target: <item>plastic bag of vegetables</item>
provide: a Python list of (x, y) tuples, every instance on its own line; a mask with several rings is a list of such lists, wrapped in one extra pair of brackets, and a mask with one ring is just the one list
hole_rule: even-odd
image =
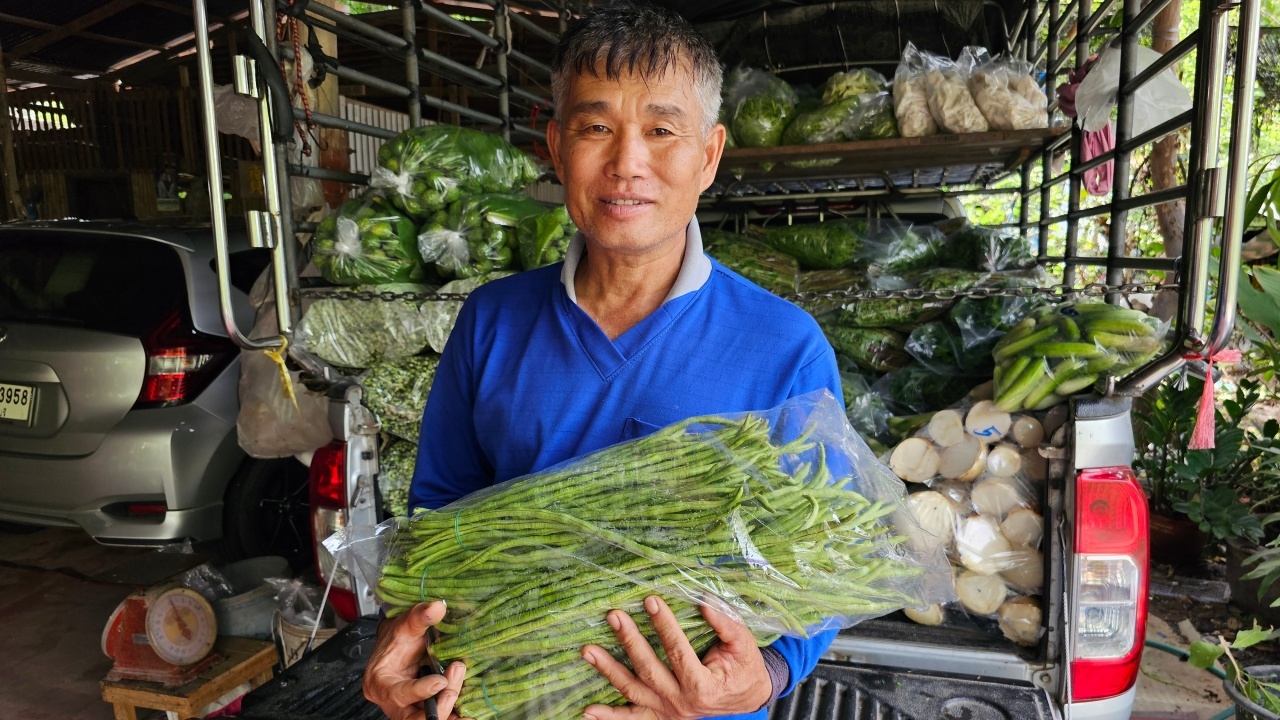
[(901, 276), (914, 272), (937, 267), (941, 265), (947, 251), (946, 237), (934, 227), (927, 225), (912, 225), (882, 220), (871, 231), (862, 246), (859, 255), (860, 259), (872, 265), (874, 273), (892, 276)]
[(361, 198), (345, 201), (336, 212), (318, 223), (313, 240), (313, 260), (324, 278), (332, 283), (344, 285), (375, 284), (422, 281), (423, 275), (422, 261), (417, 249), (415, 224), (379, 195), (370, 193)]
[[(422, 303), (420, 311), (420, 322), (422, 323), (427, 344), (437, 353), (442, 353), (453, 329), (463, 304), (461, 300), (435, 300)], [(514, 273), (504, 271), (498, 271), (484, 276), (451, 281), (440, 288), (438, 292), (445, 295), (456, 294), (462, 295), (467, 294), (486, 282), (509, 276)]]
[(795, 293), (799, 274), (799, 265), (796, 259), (749, 237), (715, 230), (706, 230), (702, 232), (706, 252), (731, 270), (775, 294)]
[(902, 344), (905, 361), (900, 362), (897, 369), (879, 380), (872, 387), (887, 398), (895, 414), (928, 413), (950, 406), (965, 395), (968, 389), (964, 382), (958, 382), (956, 378), (938, 374), (915, 362), (905, 353), (905, 337)]
[(865, 328), (896, 328), (911, 327), (933, 319), (947, 312), (955, 300), (950, 299), (930, 298), (914, 299), (899, 297), (889, 298), (857, 299), (840, 302), (827, 309), (832, 313), (829, 320), (836, 325)]
[(973, 224), (962, 218), (935, 223), (935, 227), (946, 235), (947, 248), (943, 258), (951, 267), (991, 272), (1031, 268), (1036, 264), (1037, 249), (1030, 239), (1019, 234)]
[(754, 226), (748, 229), (750, 234), (772, 247), (797, 259), (803, 269), (836, 269), (850, 264), (857, 258), (866, 234), (866, 222), (859, 219), (840, 219), (823, 222), (799, 225), (779, 225), (763, 228)]
[(991, 127), (975, 103), (967, 84), (972, 68), (971, 62), (963, 66), (945, 57), (922, 51), (921, 55), (925, 68), (925, 85), (930, 113), (939, 128), (948, 132), (957, 134), (987, 132)]
[[(963, 49), (958, 65), (971, 68), (968, 74), (967, 84), (975, 103), (992, 128), (998, 130), (1015, 130), (1048, 127), (1047, 98), (1039, 92), (1039, 105), (1013, 89), (1015, 73), (1005, 58), (991, 58), (983, 47), (970, 46)], [(1031, 81), (1031, 87), (1040, 92)], [(1030, 80), (1028, 74), (1021, 75)]]
[(732, 132), (738, 147), (772, 147), (780, 144), (784, 130), (794, 115), (798, 100), (795, 90), (780, 78), (759, 68), (739, 68), (730, 72), (725, 82), (724, 101), (732, 113)]
[(993, 357), (997, 364), (995, 372), (995, 398), (997, 406), (1005, 412), (1047, 409), (1084, 390), (1106, 376), (1124, 377), (1154, 358), (1163, 347), (1167, 325), (1138, 311), (1098, 302), (1070, 302), (1045, 307), (1016, 325), (994, 346)]
[(860, 68), (832, 74), (825, 82), (822, 88), (822, 103), (830, 104), (866, 94), (873, 94), (885, 91), (888, 83), (882, 74), (870, 68)]
[(872, 390), (865, 377), (859, 374), (848, 372), (841, 372), (841, 382), (847, 417), (853, 427), (870, 445), (872, 441), (879, 442), (887, 441), (889, 437), (887, 421), (891, 414), (882, 397)]
[(539, 215), (523, 218), (518, 227), (518, 236), (521, 265), (523, 269), (530, 270), (563, 261), (569, 243), (577, 229), (564, 206), (560, 205)]
[(418, 247), (424, 261), (435, 265), (438, 271), (447, 277), (465, 278), (478, 276), (511, 267), (519, 244), (517, 228), (521, 222), (546, 213), (546, 207), (524, 195), (487, 194), (464, 198), (449, 206), (448, 213), (442, 218), (438, 212), (422, 229), (418, 237)]
[(375, 364), (359, 380), (364, 389), (363, 401), (365, 406), (377, 416), (384, 431), (391, 435), (416, 443), (419, 438), (419, 429), (424, 409), (439, 363), (438, 355), (421, 355)]
[(827, 321), (820, 323), (826, 336), (836, 353), (849, 359), (865, 370), (873, 372), (888, 372), (902, 368), (910, 362), (910, 357), (905, 351), (905, 336), (899, 332), (882, 328), (866, 328), (843, 326)]
[[(423, 350), (427, 343), (427, 327), (419, 312), (420, 301), (403, 299), (391, 300), (372, 300), (323, 298), (315, 301), (304, 315), (295, 331), (294, 339), (300, 347), (335, 365), (345, 368), (367, 368), (379, 362), (392, 361), (411, 356)], [(356, 289), (425, 294), (431, 292), (431, 287), (418, 285), (392, 285)]]
[(990, 355), (990, 347), (984, 344), (967, 349), (959, 332), (943, 322), (933, 321), (916, 326), (907, 337), (905, 349), (916, 361), (933, 372), (952, 376), (989, 377), (994, 365)]
[(469, 194), (517, 192), (538, 179), (540, 171), (532, 159), (497, 135), (449, 125), (431, 125), (409, 129), (379, 149), (379, 167), (374, 169), (370, 179), (370, 187), (383, 188), (398, 208), (420, 220)]
[(408, 514), (408, 496), (415, 468), (418, 448), (417, 443), (398, 439), (392, 439), (379, 451), (379, 465), (378, 484), (384, 512), (393, 517), (401, 517)]
[(952, 308), (949, 317), (960, 333), (960, 347), (967, 351), (976, 350), (990, 354), (995, 342), (1037, 308), (1041, 303), (1035, 299), (1019, 297), (991, 297), (987, 298), (961, 298)]
[[(659, 595), (680, 620), (696, 652), (704, 653), (717, 638), (700, 613), (699, 604), (710, 605), (747, 624), (763, 647), (782, 634), (806, 636), (825, 628), (845, 627), (895, 609), (951, 599), (951, 575), (944, 558), (905, 550), (893, 519), (904, 489), (851, 428), (836, 399), (825, 391), (800, 397), (764, 412), (693, 418), (654, 433), (476, 493), (450, 505), (375, 529), (349, 530), (327, 545), (347, 564), (376, 579), (377, 594), (392, 617), (426, 597), (446, 600), (450, 614), (432, 651), (443, 664), (466, 658), (470, 677), (458, 701), (459, 713), (478, 719), (567, 717), (591, 703), (624, 704), (621, 694), (581, 659), (580, 646), (592, 642), (621, 659), (626, 656), (602, 616), (612, 608), (636, 614), (647, 596)], [(650, 644), (660, 649), (658, 637), (642, 622)], [(380, 555), (374, 538), (389, 539)]]
[(903, 52), (901, 60), (895, 72), (893, 87), (894, 111), (898, 129), (902, 137), (919, 137), (937, 134), (938, 128), (929, 109), (925, 77), (926, 68), (921, 52), (909, 41)]

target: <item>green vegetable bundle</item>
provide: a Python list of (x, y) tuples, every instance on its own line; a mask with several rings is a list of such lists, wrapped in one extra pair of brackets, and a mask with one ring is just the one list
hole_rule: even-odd
[(938, 267), (945, 263), (946, 239), (938, 229), (928, 226), (914, 226), (885, 222), (876, 227), (863, 246), (859, 257), (874, 266), (877, 273), (892, 276), (901, 276), (914, 272)]
[(379, 453), (379, 467), (378, 484), (381, 497), (383, 510), (392, 517), (402, 517), (408, 513), (408, 496), (415, 468), (418, 448), (417, 443), (393, 438)]
[(933, 372), (954, 377), (961, 376), (974, 377), (988, 375), (994, 366), (990, 353), (991, 348), (984, 344), (967, 349), (959, 332), (939, 320), (919, 325), (909, 333), (904, 349), (921, 365)]
[(364, 390), (363, 401), (365, 406), (377, 416), (384, 431), (394, 436), (417, 443), (419, 437), (419, 430), (425, 405), (439, 364), (439, 357), (432, 355), (405, 358), (372, 366), (360, 380)]
[(963, 349), (984, 348), (988, 355), (992, 344), (1039, 306), (1040, 302), (1031, 298), (1015, 297), (991, 297), (987, 298), (961, 298), (952, 308), (949, 314), (951, 321), (959, 331)]
[(447, 277), (469, 278), (508, 268), (514, 264), (515, 253), (519, 250), (518, 227), (522, 221), (545, 214), (546, 208), (524, 195), (486, 194), (465, 198), (449, 206), (448, 213), (437, 212), (423, 228), (418, 237), (418, 247), (424, 261), (435, 264), (438, 271)]
[(877, 387), (886, 386), (889, 399), (899, 412), (928, 413), (946, 408), (954, 404), (967, 394), (971, 386), (968, 382), (957, 381), (957, 377), (938, 373), (918, 363), (910, 363), (890, 374), (877, 383)]
[[(442, 353), (451, 334), (464, 302), (455, 300), (439, 300), (423, 303), (421, 308), (420, 319), (425, 328), (427, 342), (431, 349), (438, 353)], [(514, 274), (507, 271), (498, 271), (484, 276), (451, 281), (439, 288), (439, 294), (468, 294), (484, 283)]]
[(520, 223), (518, 229), (518, 239), (521, 265), (526, 271), (563, 261), (570, 241), (577, 230), (565, 207), (561, 205), (539, 215), (525, 218)]
[[(854, 434), (834, 397), (824, 392), (796, 398), (769, 412), (689, 419), (653, 434), (478, 493), (439, 510), (422, 512), (398, 525), (376, 590), (392, 616), (425, 599), (444, 599), (449, 607), (433, 650), (440, 662), (465, 661), (469, 672), (458, 702), (459, 714), (476, 719), (570, 717), (592, 703), (623, 704), (623, 698), (580, 656), (581, 646), (594, 642), (624, 661), (625, 655), (603, 617), (612, 609), (640, 613), (644, 597), (657, 593), (666, 599), (699, 655), (716, 641), (695, 603), (709, 604), (742, 618), (763, 646), (782, 633), (803, 636), (951, 595), (945, 558), (919, 557), (906, 549), (891, 520), (905, 489)], [(648, 640), (661, 651), (655, 634)]]
[(784, 130), (794, 115), (798, 101), (796, 91), (783, 80), (765, 71), (753, 68), (738, 68), (730, 73), (725, 82), (724, 101), (732, 113), (731, 130), (738, 147), (772, 147), (780, 144)]
[(467, 195), (484, 193), (517, 192), (538, 179), (540, 171), (532, 159), (497, 135), (449, 125), (431, 125), (409, 129), (379, 149), (379, 168), (375, 169), (370, 181), (372, 187), (386, 188), (392, 201), (405, 212), (420, 220)]
[(718, 231), (708, 230), (703, 232), (705, 251), (731, 270), (775, 294), (795, 293), (799, 272), (799, 266), (797, 260), (756, 240), (744, 236)]
[[(419, 302), (408, 300), (369, 300), (322, 298), (311, 304), (295, 331), (294, 338), (298, 345), (330, 363), (345, 368), (367, 368), (380, 362), (397, 360), (417, 354), (428, 344), (427, 328), (419, 312)], [(361, 290), (426, 293), (431, 291), (430, 286), (412, 285), (357, 287)]]
[(869, 443), (889, 440), (887, 421), (892, 414), (888, 409), (882, 396), (872, 390), (865, 377), (854, 373), (841, 372), (842, 392), (847, 416), (853, 428)]
[(345, 285), (417, 282), (423, 279), (423, 268), (416, 244), (416, 230), (413, 223), (378, 195), (371, 194), (364, 197), (345, 201), (334, 214), (327, 217), (318, 224), (313, 241), (313, 259), (324, 278), (332, 283)]
[(840, 219), (811, 224), (776, 226), (763, 228), (752, 227), (750, 232), (766, 244), (797, 259), (804, 269), (832, 269), (844, 267), (852, 262), (859, 254), (866, 234), (866, 222), (858, 219)]
[(861, 68), (847, 71), (835, 73), (828, 78), (822, 89), (822, 103), (827, 104), (833, 104), (847, 99), (869, 94), (884, 92), (887, 87), (887, 80), (878, 72), (869, 68)]
[(1018, 234), (972, 224), (962, 218), (937, 223), (936, 227), (947, 236), (946, 262), (950, 266), (972, 270), (992, 272), (1032, 268), (1036, 262), (1037, 251), (1030, 239)]
[(905, 349), (905, 336), (896, 331), (880, 328), (866, 328), (842, 326), (824, 322), (822, 328), (828, 340), (837, 353), (850, 359), (860, 367), (873, 372), (889, 372), (903, 367), (911, 360)]
[(1018, 323), (994, 347), (993, 358), (997, 364), (994, 377), (996, 407), (1005, 412), (1046, 409), (1091, 386), (1105, 376), (1123, 377), (1153, 359), (1162, 347), (1165, 327), (1160, 321), (1137, 311), (1097, 302), (1073, 302), (1045, 307)]
[(862, 328), (908, 328), (933, 319), (947, 312), (954, 301), (950, 299), (927, 298), (915, 299), (893, 297), (887, 298), (849, 300), (839, 304), (834, 309), (834, 316), (829, 320), (837, 325)]

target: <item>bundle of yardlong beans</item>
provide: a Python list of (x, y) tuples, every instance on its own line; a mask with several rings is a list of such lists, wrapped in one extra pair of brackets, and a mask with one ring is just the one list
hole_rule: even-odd
[[(604, 618), (611, 608), (640, 614), (644, 597), (657, 593), (667, 600), (700, 657), (717, 639), (699, 611), (698, 602), (728, 606), (751, 627), (762, 647), (784, 633), (805, 636), (812, 628), (839, 626), (923, 602), (912, 594), (923, 567), (899, 547), (890, 517), (896, 503), (872, 502), (851, 488), (859, 481), (851, 477), (833, 479), (824, 444), (810, 439), (811, 424), (797, 440), (774, 444), (768, 419), (752, 414), (739, 419), (697, 417), (637, 440), (607, 448), (572, 462), (468, 497), (441, 510), (421, 512), (401, 525), (394, 538), (378, 589), (392, 616), (422, 600), (446, 599), (448, 612), (433, 649), (439, 661), (465, 660), (469, 672), (459, 703), (461, 715), (477, 719), (578, 717), (589, 703), (623, 704), (622, 696), (580, 656), (582, 646), (595, 642), (623, 661), (626, 657)], [(666, 658), (648, 622), (638, 622), (658, 654)]]

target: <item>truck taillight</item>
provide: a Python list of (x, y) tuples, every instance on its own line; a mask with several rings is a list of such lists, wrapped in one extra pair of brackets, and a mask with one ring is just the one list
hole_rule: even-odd
[(322, 545), (324, 540), (347, 524), (346, 459), (346, 444), (336, 440), (315, 452), (310, 468), (309, 481), (313, 544), (315, 549), (316, 571), (321, 582), (328, 583), (331, 573), (334, 577), (328, 600), (340, 616), (349, 621), (359, 615), (354, 580), (348, 572), (336, 567), (335, 557)]
[(1135, 684), (1145, 637), (1148, 583), (1148, 515), (1146, 498), (1130, 466), (1082, 470), (1076, 481), (1075, 575), (1071, 622), (1075, 633), (1072, 639), (1071, 694), (1073, 701), (1099, 700), (1123, 694)]

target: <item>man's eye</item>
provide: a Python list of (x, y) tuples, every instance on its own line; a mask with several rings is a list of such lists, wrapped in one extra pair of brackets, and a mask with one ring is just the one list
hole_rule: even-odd
[(672, 131), (666, 128), (656, 128), (652, 131), (654, 135), (663, 136), (669, 136), (673, 134)]
[(608, 131), (608, 128), (605, 126), (596, 124), (598, 125), (594, 125), (588, 126), (587, 131), (593, 133), (604, 133)]

